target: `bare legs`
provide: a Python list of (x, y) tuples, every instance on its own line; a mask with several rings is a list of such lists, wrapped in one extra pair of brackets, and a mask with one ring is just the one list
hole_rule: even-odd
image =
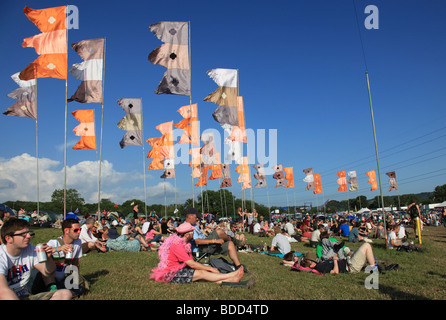
[(195, 270), (192, 281), (197, 281), (202, 280), (206, 281), (219, 283), (226, 282), (240, 282), (244, 274), (243, 266), (239, 268), (239, 269), (233, 272), (225, 274), (220, 273), (216, 273), (204, 270)]

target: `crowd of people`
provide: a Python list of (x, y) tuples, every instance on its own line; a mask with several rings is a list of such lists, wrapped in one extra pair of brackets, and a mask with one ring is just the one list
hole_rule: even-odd
[[(391, 249), (408, 245), (408, 226), (412, 225), (417, 238), (420, 227), (412, 222), (422, 218), (417, 203), (412, 203), (405, 218), (396, 223), (391, 215), (386, 216), (386, 231), (383, 221), (363, 217), (357, 220), (334, 215), (331, 219), (307, 215), (301, 220), (280, 216), (268, 220), (256, 213), (238, 209), (238, 219), (219, 218), (210, 214), (202, 215), (194, 208), (189, 208), (182, 219), (160, 219), (153, 210), (148, 217), (138, 215), (138, 205), (133, 208), (133, 218), (128, 219), (112, 217), (106, 212), (98, 219), (87, 214), (80, 219), (67, 218), (57, 224), (61, 229), (61, 235), (55, 239), (48, 239), (39, 252), (30, 242), (33, 232), (30, 228), (33, 223), (19, 217), (9, 217), (7, 212), (0, 211), (1, 242), (0, 251), (0, 299), (70, 299), (88, 290), (88, 283), (81, 275), (77, 280), (76, 287), (66, 281), (75, 272), (80, 275), (79, 260), (83, 255), (113, 251), (135, 252), (140, 251), (157, 251), (159, 263), (151, 272), (150, 278), (162, 282), (185, 283), (200, 281), (220, 283), (240, 283), (245, 274), (249, 274), (247, 266), (241, 263), (239, 255), (242, 251), (281, 256), (284, 265), (297, 269), (308, 269), (320, 273), (358, 273), (366, 264), (372, 271), (377, 268), (372, 246), (373, 240), (387, 238), (387, 246)], [(200, 263), (197, 257), (204, 255), (227, 255), (232, 263), (233, 271), (224, 273), (211, 265)], [(292, 251), (292, 242), (302, 242), (312, 251), (304, 254)], [(271, 245), (262, 245), (249, 243), (246, 234), (250, 237), (271, 238)], [(349, 243), (363, 243), (354, 251), (349, 248)], [(446, 214), (444, 209), (438, 220), (446, 224)]]

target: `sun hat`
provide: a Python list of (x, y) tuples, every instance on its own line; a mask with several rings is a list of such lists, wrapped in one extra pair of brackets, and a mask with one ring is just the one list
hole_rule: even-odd
[(178, 227), (176, 229), (177, 232), (180, 233), (186, 233), (195, 230), (195, 229), (190, 223), (186, 222), (184, 223), (183, 223)]
[(317, 258), (316, 254), (312, 252), (309, 252), (305, 254), (305, 259), (310, 260), (317, 263)]

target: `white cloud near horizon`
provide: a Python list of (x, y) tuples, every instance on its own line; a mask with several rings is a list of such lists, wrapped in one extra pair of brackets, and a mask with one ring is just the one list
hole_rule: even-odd
[[(21, 200), (26, 201), (37, 201), (37, 195), (36, 158), (26, 153), (10, 158), (0, 158), (0, 202)], [(119, 204), (127, 200), (136, 198), (145, 201), (143, 175), (135, 171), (131, 172), (118, 172), (110, 161), (103, 159), (101, 167), (101, 199), (108, 198), (113, 202)], [(98, 163), (94, 161), (83, 161), (67, 167), (67, 189), (72, 188), (77, 190), (87, 203), (97, 203), (98, 193)], [(48, 158), (39, 158), (39, 202), (51, 201), (51, 195), (55, 189), (64, 189), (64, 169), (62, 163)], [(174, 202), (175, 188), (170, 182), (159, 182), (158, 185), (146, 187), (147, 203), (164, 203), (164, 194), (168, 204)], [(177, 199), (184, 202), (187, 198), (187, 192), (177, 191)]]

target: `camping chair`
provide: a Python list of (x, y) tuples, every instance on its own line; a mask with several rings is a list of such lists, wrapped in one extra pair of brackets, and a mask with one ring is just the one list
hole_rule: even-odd
[(204, 259), (205, 260), (205, 264), (208, 264), (210, 257), (215, 254), (214, 253), (210, 253), (205, 250), (207, 248), (210, 246), (217, 246), (220, 244), (206, 244), (202, 245), (198, 245), (197, 247), (198, 249), (195, 253), (194, 261), (199, 262)]

